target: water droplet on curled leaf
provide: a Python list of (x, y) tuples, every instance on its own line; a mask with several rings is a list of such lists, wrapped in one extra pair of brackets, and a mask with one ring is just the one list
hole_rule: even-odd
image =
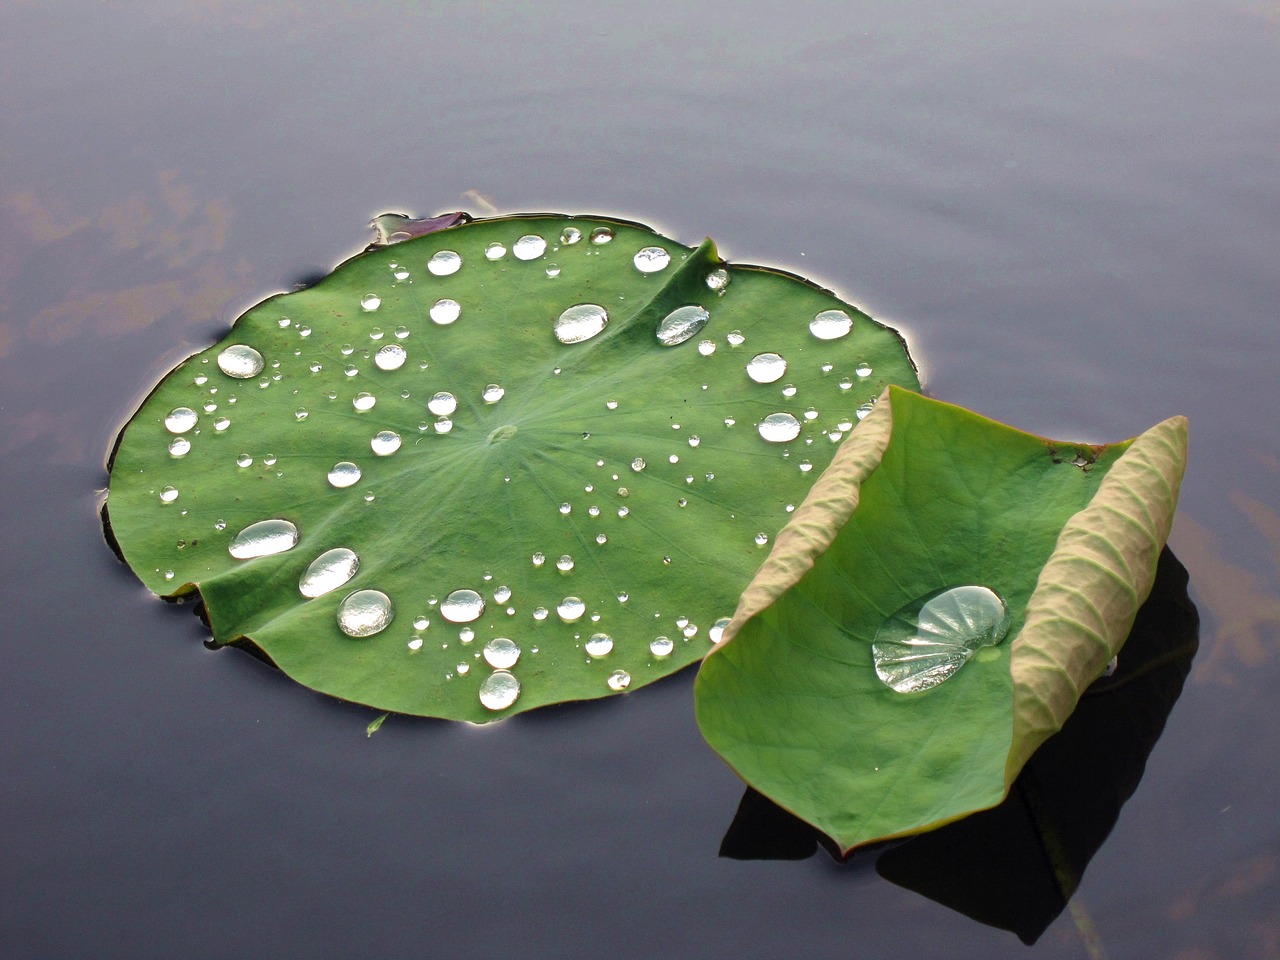
[(516, 701), (520, 692), (520, 683), (510, 672), (503, 670), (497, 670), (483, 681), (479, 689), (479, 700), (484, 707), (492, 711), (504, 710), (512, 706)]
[(755, 356), (747, 364), (746, 371), (751, 380), (762, 384), (775, 382), (784, 376), (787, 368), (787, 361), (777, 353), (763, 353)]
[(299, 590), (303, 597), (314, 598), (322, 596), (343, 586), (353, 578), (359, 567), (359, 556), (352, 550), (343, 546), (322, 552), (310, 565), (299, 580)]
[(184, 433), (195, 427), (198, 421), (198, 415), (193, 409), (183, 406), (173, 408), (164, 420), (165, 429), (171, 433), (176, 434)]
[(342, 632), (354, 638), (361, 638), (371, 636), (384, 630), (394, 619), (394, 612), (391, 600), (385, 593), (377, 590), (367, 589), (354, 592), (342, 600), (337, 610), (337, 623)]
[(607, 311), (598, 304), (584, 303), (572, 306), (563, 311), (554, 324), (554, 334), (561, 343), (570, 344), (583, 342), (599, 334), (609, 322)]
[(709, 639), (712, 643), (719, 643), (723, 636), (724, 631), (730, 622), (730, 618), (724, 617), (715, 621), (710, 630), (708, 635)]
[(336, 488), (345, 488), (353, 485), (360, 480), (362, 473), (360, 467), (354, 463), (349, 461), (337, 462), (329, 471), (327, 477), (329, 484)]
[(821, 311), (814, 317), (809, 326), (811, 333), (820, 340), (831, 340), (841, 338), (850, 332), (852, 325), (852, 320), (845, 311), (837, 309)]
[(515, 642), (507, 638), (499, 637), (489, 641), (483, 649), (483, 657), (490, 666), (499, 669), (507, 669), (515, 665), (520, 658), (521, 650)]
[(299, 541), (299, 532), (296, 526), (288, 520), (273, 518), (253, 523), (245, 527), (233, 538), (228, 547), (229, 554), (235, 559), (250, 559), (282, 553), (292, 549)]
[(453, 623), (468, 623), (473, 622), (481, 616), (485, 608), (485, 599), (477, 592), (470, 589), (459, 589), (451, 592), (440, 604), (441, 616)]
[(709, 320), (709, 312), (699, 305), (686, 305), (677, 308), (669, 313), (660, 323), (655, 334), (659, 342), (665, 346), (674, 346), (684, 343), (700, 332)]
[(434, 254), (428, 261), (427, 268), (434, 276), (447, 276), (456, 273), (461, 267), (463, 263), (462, 258), (457, 252), (449, 250), (442, 250)]
[(221, 351), (217, 359), (219, 369), (226, 375), (236, 379), (247, 379), (257, 376), (264, 369), (264, 358), (257, 350), (250, 346), (242, 344), (234, 344)]
[(460, 315), (461, 307), (457, 301), (445, 297), (436, 301), (429, 311), (429, 315), (433, 322), (439, 325), (449, 325), (455, 322)]
[(1010, 619), (1004, 600), (987, 586), (963, 585), (931, 592), (906, 604), (885, 621), (873, 638), (872, 651), (876, 674), (883, 683), (898, 693), (914, 693), (930, 689), (954, 676), (980, 647), (998, 645), (1007, 634)]

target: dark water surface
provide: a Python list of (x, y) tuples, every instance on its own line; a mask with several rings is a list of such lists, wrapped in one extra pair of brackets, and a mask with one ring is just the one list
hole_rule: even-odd
[[(183, 4), (10, 0), (0, 11), (0, 471), (5, 491), (0, 766), (0, 948), (6, 957), (966, 957), (1280, 957), (1280, 461), (1274, 436), (1280, 417), (1280, 11), (1274, 3), (824, 3), (278, 4), (207, 0)], [(931, 393), (1039, 434), (1100, 442), (1129, 436), (1176, 412), (1190, 416), (1192, 453), (1173, 541), (1203, 619), (1199, 656), (1139, 787), (1086, 873), (1074, 902), (1032, 947), (881, 879), (869, 863), (734, 861), (716, 856), (743, 789), (697, 734), (688, 673), (610, 702), (552, 709), (486, 729), (394, 718), (367, 740), (370, 712), (313, 695), (237, 651), (207, 652), (191, 609), (154, 601), (104, 545), (94, 512), (112, 437), (155, 381), (182, 356), (215, 340), (248, 304), (327, 270), (370, 240), (364, 224), (382, 210), (483, 212), (491, 208), (617, 214), (650, 223), (685, 243), (713, 235), (729, 259), (782, 265), (827, 284), (909, 335)]]

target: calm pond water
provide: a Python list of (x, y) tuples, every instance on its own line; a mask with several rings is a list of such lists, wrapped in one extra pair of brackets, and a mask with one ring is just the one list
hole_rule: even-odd
[[(1280, 212), (1280, 10), (1268, 3), (792, 3), (312, 4), (198, 0), (182, 4), (11, 0), (0, 13), (0, 469), (4, 487), (3, 630), (0, 941), (9, 957), (783, 957), (1280, 957), (1280, 458), (1276, 454)], [(1074, 900), (1032, 946), (881, 878), (871, 859), (737, 860), (717, 856), (743, 785), (703, 744), (692, 718), (690, 672), (610, 702), (556, 708), (486, 729), (394, 718), (367, 739), (368, 711), (312, 695), (241, 652), (208, 652), (191, 609), (154, 601), (104, 545), (95, 511), (114, 434), (157, 379), (181, 357), (214, 341), (250, 303), (320, 274), (367, 243), (369, 217), (389, 209), (424, 215), (455, 209), (608, 213), (644, 221), (689, 244), (712, 235), (730, 260), (780, 265), (822, 282), (908, 334), (932, 394), (1040, 434), (1101, 442), (1129, 436), (1176, 412), (1191, 417), (1192, 454), (1172, 544), (1203, 620), (1191, 673), (1133, 796), (1088, 868)]]

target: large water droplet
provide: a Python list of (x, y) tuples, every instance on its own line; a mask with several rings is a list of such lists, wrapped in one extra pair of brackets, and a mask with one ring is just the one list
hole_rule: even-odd
[(407, 353), (404, 347), (398, 343), (390, 343), (381, 347), (374, 356), (374, 363), (380, 369), (387, 371), (399, 369), (406, 361)]
[(313, 560), (299, 580), (299, 591), (304, 597), (315, 598), (326, 594), (344, 585), (352, 579), (359, 567), (359, 557), (353, 550), (343, 547), (337, 547), (326, 551)]
[(496, 711), (507, 709), (515, 703), (520, 693), (520, 683), (509, 671), (499, 670), (493, 673), (482, 682), (479, 689), (479, 699), (482, 705), (489, 710)]
[(596, 658), (605, 656), (611, 652), (614, 646), (614, 642), (608, 634), (602, 633), (595, 633), (586, 642), (584, 646), (585, 652), (591, 657)]
[(822, 340), (831, 340), (840, 338), (848, 334), (852, 326), (852, 320), (844, 310), (833, 309), (819, 312), (810, 323), (809, 327), (814, 336)]
[(237, 344), (226, 347), (219, 355), (217, 361), (220, 370), (228, 376), (238, 379), (247, 379), (257, 376), (264, 369), (264, 359), (258, 351), (249, 345)]
[(444, 298), (437, 301), (429, 310), (430, 317), (437, 325), (449, 325), (456, 321), (460, 315), (461, 308), (459, 303), (451, 299)]
[(565, 622), (575, 622), (583, 616), (586, 608), (584, 603), (579, 597), (569, 596), (564, 598), (557, 606), (557, 615)]
[(441, 615), (452, 623), (467, 623), (475, 621), (482, 615), (485, 608), (485, 600), (479, 593), (470, 589), (459, 589), (451, 592), (440, 604)]
[(370, 312), (375, 311), (380, 307), (381, 299), (377, 294), (369, 293), (361, 298), (360, 304), (363, 309)]
[(400, 436), (393, 431), (385, 430), (377, 433), (370, 441), (371, 450), (378, 456), (383, 457), (392, 455), (400, 448), (402, 441)]
[(660, 323), (656, 332), (657, 339), (663, 346), (674, 346), (685, 342), (697, 334), (705, 326), (709, 319), (709, 311), (698, 305), (686, 305), (677, 308), (669, 313)]
[(614, 233), (611, 228), (604, 226), (593, 229), (590, 235), (590, 239), (592, 243), (597, 245), (609, 243), (614, 238)]
[(544, 238), (537, 235), (529, 234), (521, 237), (513, 244), (512, 251), (516, 258), (523, 261), (533, 260), (543, 255), (548, 247)]
[(596, 304), (585, 303), (569, 307), (559, 316), (554, 325), (554, 334), (561, 343), (570, 344), (582, 342), (595, 336), (603, 330), (610, 320), (604, 307)]
[(187, 432), (195, 426), (198, 420), (198, 413), (189, 407), (181, 406), (173, 409), (164, 419), (164, 426), (170, 433), (179, 434)]
[(507, 669), (515, 665), (521, 655), (521, 651), (518, 645), (508, 638), (499, 637), (491, 640), (483, 647), (483, 657), (489, 665), (498, 669)]
[(380, 591), (369, 589), (354, 592), (342, 600), (337, 611), (337, 622), (340, 629), (349, 636), (357, 638), (371, 636), (385, 629), (394, 619), (393, 605), (389, 597)]
[(896, 692), (911, 693), (929, 690), (953, 676), (980, 647), (999, 644), (1008, 631), (1010, 620), (1004, 600), (989, 587), (974, 585), (962, 585), (929, 593), (900, 608), (877, 631), (871, 646), (876, 673), (880, 680)]
[(455, 412), (458, 405), (457, 398), (451, 393), (442, 391), (434, 394), (429, 400), (427, 405), (429, 411), (437, 416), (447, 416)]
[(617, 693), (627, 688), (631, 682), (631, 676), (627, 671), (619, 669), (613, 672), (609, 677), (607, 681), (609, 687)]
[(345, 488), (353, 485), (361, 479), (361, 468), (351, 461), (343, 461), (335, 464), (329, 471), (327, 476), (329, 484), (336, 488)]
[(650, 651), (653, 656), (661, 658), (669, 655), (673, 652), (674, 644), (672, 640), (666, 636), (659, 636), (650, 642), (649, 647)]
[(282, 519), (266, 519), (246, 526), (233, 538), (228, 547), (229, 554), (235, 559), (249, 559), (278, 554), (290, 550), (297, 544), (299, 537), (298, 529), (292, 522)]
[(757, 427), (761, 437), (770, 442), (785, 442), (795, 439), (799, 434), (801, 426), (799, 421), (791, 413), (780, 412), (767, 415)]
[(657, 246), (647, 246), (642, 248), (634, 255), (633, 262), (637, 270), (645, 274), (658, 272), (668, 266), (671, 259), (670, 255), (664, 248)]
[(429, 260), (427, 265), (429, 272), (437, 276), (446, 276), (456, 273), (462, 265), (462, 258), (456, 251), (443, 250), (434, 254)]
[(787, 368), (787, 361), (777, 353), (763, 353), (755, 356), (747, 364), (746, 371), (750, 379), (758, 383), (771, 383), (775, 382), (783, 377)]

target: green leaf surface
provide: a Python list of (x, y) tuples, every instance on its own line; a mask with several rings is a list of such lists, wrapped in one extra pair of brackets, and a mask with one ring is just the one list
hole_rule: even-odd
[[(245, 313), (222, 342), (185, 361), (159, 385), (122, 432), (112, 462), (107, 521), (125, 559), (150, 589), (167, 597), (199, 590), (217, 643), (252, 642), (291, 677), (317, 690), (384, 710), (481, 722), (537, 706), (634, 689), (701, 659), (777, 534), (850, 430), (887, 384), (919, 385), (901, 337), (826, 291), (780, 270), (723, 264), (710, 240), (690, 249), (631, 222), (535, 214), (470, 222), (365, 252), (309, 289), (268, 299)], [(286, 521), (298, 530), (296, 546), (279, 553), (239, 560), (229, 552), (241, 530), (263, 521)], [(309, 598), (298, 587), (311, 563), (337, 549), (358, 557), (356, 574), (333, 591)], [(338, 627), (341, 604), (357, 591), (379, 591), (390, 603), (391, 622), (373, 615), (353, 637)], [(566, 344), (553, 331), (566, 308), (598, 304), (609, 316), (602, 333)], [(445, 599), (463, 589), (484, 599), (483, 614), (467, 623), (444, 615)], [(481, 686), (491, 677), (520, 684), (514, 705), (493, 710), (480, 703)], [(683, 343), (660, 342), (687, 306), (707, 311), (706, 325)], [(327, 476), (342, 461), (359, 466), (359, 481), (335, 488)], [(776, 354), (762, 383), (748, 375), (748, 364), (760, 354)], [(844, 324), (812, 332), (814, 319), (832, 309), (848, 315)], [(796, 431), (793, 440), (766, 440), (771, 415)], [(511, 647), (485, 655), (486, 645), (503, 637), (520, 651), (510, 668)], [(179, 407), (192, 411), (194, 426), (165, 423)], [(456, 318), (437, 304), (456, 302)]]
[[(1157, 558), (1169, 533), (1186, 456), (1186, 421), (1173, 417), (1134, 440), (1098, 447), (1050, 441), (1003, 426), (961, 409), (892, 387), (853, 433), (797, 512), (746, 592), (720, 643), (701, 667), (695, 690), (698, 721), (707, 740), (751, 786), (832, 837), (845, 850), (880, 839), (920, 832), (999, 803), (1026, 760), (1069, 716), (1082, 691), (1117, 653), (1152, 582)], [(1006, 600), (1011, 626), (1003, 644), (982, 649), (947, 681), (922, 693), (897, 693), (880, 681), (873, 666), (872, 639), (888, 618), (918, 597), (962, 583), (987, 586)]]

